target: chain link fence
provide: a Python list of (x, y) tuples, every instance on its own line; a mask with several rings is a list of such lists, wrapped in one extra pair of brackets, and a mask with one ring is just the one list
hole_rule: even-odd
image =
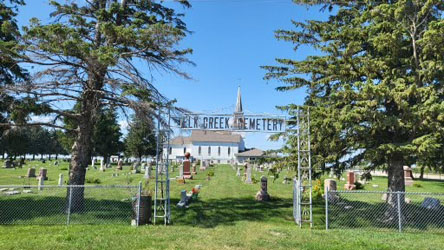
[(400, 232), (419, 232), (423, 231), (432, 232), (444, 233), (444, 194), (432, 193), (390, 192), (366, 191), (327, 191), (326, 198), (326, 229), (354, 228), (359, 229), (382, 230), (397, 230)]
[(129, 225), (132, 223), (138, 225), (140, 209), (140, 199), (141, 185), (137, 186), (104, 186), (72, 185), (54, 186), (46, 185), (42, 187), (32, 186), (0, 185), (0, 224), (24, 224), (28, 225), (39, 224), (120, 224), (125, 224)]

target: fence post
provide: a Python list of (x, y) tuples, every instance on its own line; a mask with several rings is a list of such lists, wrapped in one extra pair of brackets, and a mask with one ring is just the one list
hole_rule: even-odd
[(140, 218), (140, 205), (141, 201), (142, 187), (142, 183), (140, 180), (138, 187), (137, 205), (137, 210), (136, 225), (139, 226), (140, 220), (139, 222)]
[(401, 234), (402, 230), (402, 222), (401, 217), (402, 219), (401, 210), (401, 204), (400, 193), (399, 191), (395, 193), (397, 193), (397, 199), (398, 221), (398, 225), (399, 231)]
[(71, 206), (72, 204), (71, 205), (72, 201), (72, 187), (73, 186), (69, 185), (69, 189), (68, 204), (67, 220), (67, 225), (71, 224), (70, 223)]
[(330, 229), (329, 228), (329, 224), (328, 211), (328, 199), (329, 195), (328, 194), (329, 190), (327, 186), (326, 190), (325, 199), (325, 209), (326, 225), (326, 230)]

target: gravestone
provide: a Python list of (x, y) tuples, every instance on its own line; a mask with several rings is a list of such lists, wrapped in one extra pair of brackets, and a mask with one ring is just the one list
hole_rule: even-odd
[(41, 178), (45, 180), (49, 179), (47, 177), (47, 169), (45, 168), (40, 168), (39, 172), (39, 176), (36, 178)]
[(144, 177), (145, 179), (149, 179), (150, 177), (150, 167), (149, 166), (145, 166), (145, 172)]
[(348, 173), (347, 171), (347, 184), (344, 185), (344, 189), (349, 190), (354, 190), (356, 189), (356, 185), (354, 184), (355, 182), (355, 175), (353, 171), (349, 171)]
[(54, 164), (54, 166), (59, 166), (59, 162), (57, 161), (55, 161)]
[(421, 205), (421, 207), (428, 209), (437, 210), (441, 207), (440, 202), (440, 200), (438, 199), (427, 197), (426, 197)]
[(261, 178), (261, 190), (257, 193), (255, 198), (256, 198), (257, 201), (268, 201), (270, 200), (270, 196), (267, 191), (267, 186), (268, 180), (267, 182), (267, 177), (263, 176)]
[(188, 151), (185, 155), (185, 159), (186, 158), (183, 162), (183, 175), (184, 179), (192, 179), (191, 168), (191, 163), (189, 159), (190, 158), (190, 154)]
[(26, 177), (29, 178), (34, 178), (36, 177), (35, 172), (35, 168), (28, 168)]
[[(330, 193), (326, 191), (337, 191), (337, 184), (335, 180), (333, 179), (325, 179), (324, 182), (324, 198), (327, 197), (329, 202), (334, 202), (338, 201), (339, 197), (337, 194), (338, 193)], [(328, 193), (328, 198), (327, 196)]]
[(192, 169), (192, 173), (193, 175), (197, 175), (197, 168), (196, 163), (193, 163)]
[(404, 171), (404, 178), (405, 186), (412, 186), (413, 184), (413, 176), (412, 169), (410, 167), (406, 166), (403, 167)]
[(200, 169), (201, 171), (205, 171), (207, 166), (207, 163), (205, 159), (204, 161), (202, 157), (200, 165)]
[(188, 204), (190, 199), (186, 192), (186, 190), (182, 190), (181, 193), (181, 199), (177, 205), (177, 207), (182, 208), (186, 207)]
[(101, 159), (100, 162), (100, 170), (104, 172), (105, 172), (105, 168), (103, 159)]
[(117, 166), (117, 170), (123, 170), (123, 160), (121, 159), (119, 159)]
[(252, 168), (251, 166), (247, 166), (246, 164), (246, 178), (245, 183), (248, 184), (252, 184)]
[(133, 168), (132, 173), (136, 174), (139, 173), (140, 173), (140, 163), (141, 162), (137, 161), (133, 164)]
[(95, 168), (94, 164), (95, 166), (95, 159), (93, 157), (91, 165), (93, 169), (94, 168)]
[(59, 174), (58, 185), (61, 186), (64, 184), (63, 175), (62, 173)]
[(240, 177), (241, 176), (240, 172), (240, 168), (238, 165), (237, 170), (236, 176)]
[(334, 168), (330, 168), (329, 174), (329, 178), (333, 178), (334, 176)]
[(184, 171), (183, 166), (179, 166), (179, 177), (182, 178), (183, 178), (184, 173), (182, 172), (184, 172), (183, 169)]
[(36, 178), (38, 179), (38, 189), (39, 191), (43, 190), (44, 184), (44, 178), (40, 177)]
[(8, 159), (4, 162), (4, 168), (12, 168), (13, 166), (12, 160)]

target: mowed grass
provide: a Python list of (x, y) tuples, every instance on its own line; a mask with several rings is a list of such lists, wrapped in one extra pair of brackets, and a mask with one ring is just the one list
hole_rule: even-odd
[[(415, 234), (410, 233), (382, 232), (350, 230), (333, 230), (325, 231), (324, 202), (316, 203), (314, 209), (315, 229), (301, 228), (295, 225), (292, 215), (292, 184), (282, 184), (282, 178), (275, 181), (269, 177), (269, 192), (273, 199), (271, 202), (256, 202), (253, 197), (260, 188), (260, 183), (246, 184), (236, 175), (236, 171), (227, 165), (220, 165), (212, 168), (216, 175), (207, 181), (207, 171), (198, 173), (194, 180), (188, 181), (184, 186), (171, 181), (172, 226), (147, 225), (136, 228), (125, 224), (95, 225), (31, 225), (16, 225), (0, 226), (0, 249), (150, 249), (419, 249), (442, 249), (444, 238), (442, 234), (425, 233)], [(87, 172), (87, 177), (100, 179), (101, 185), (128, 184), (134, 185), (143, 179), (143, 174), (129, 175), (129, 168), (127, 165), (124, 170), (119, 172), (119, 177), (111, 177), (115, 170), (108, 169), (105, 173), (92, 169)], [(0, 169), (0, 184), (23, 184), (23, 180), (18, 178), (19, 175), (25, 175), (27, 167), (36, 165), (37, 174), (41, 163), (32, 162), (20, 170)], [(181, 190), (189, 190), (197, 184), (203, 185), (198, 201), (192, 203), (188, 209), (178, 209), (175, 205), (179, 200)], [(58, 173), (63, 172), (67, 179), (67, 170), (59, 170), (65, 163), (58, 167), (46, 163), (49, 179), (46, 184), (57, 184)], [(386, 178), (377, 178), (366, 186), (366, 190), (382, 190), (386, 182)], [(433, 187), (433, 192), (438, 192), (442, 187), (440, 182), (423, 182)], [(107, 197), (98, 192), (89, 198), (107, 200)], [(267, 173), (254, 172), (254, 177), (258, 179)], [(45, 218), (30, 218), (31, 222), (45, 221)], [(427, 185), (422, 187), (420, 192), (426, 192)], [(155, 182), (151, 179), (149, 186), (153, 188)], [(371, 187), (375, 183), (380, 183), (378, 188)], [(17, 199), (21, 196), (12, 196), (7, 199)], [(177, 176), (177, 169), (170, 176)], [(339, 181), (338, 188), (344, 185)]]

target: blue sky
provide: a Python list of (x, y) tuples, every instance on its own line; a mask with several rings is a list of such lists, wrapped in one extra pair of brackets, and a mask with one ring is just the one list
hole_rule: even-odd
[[(185, 15), (184, 21), (192, 32), (179, 46), (192, 48), (195, 52), (189, 57), (197, 66), (184, 65), (180, 68), (192, 76), (193, 80), (186, 80), (174, 75), (163, 72), (145, 72), (155, 75), (155, 86), (170, 99), (177, 99), (177, 105), (198, 112), (208, 112), (229, 113), (233, 112), (236, 99), (237, 87), (241, 87), (244, 108), (247, 112), (256, 113), (283, 114), (274, 107), (291, 103), (302, 104), (305, 94), (304, 90), (299, 90), (283, 93), (274, 90), (280, 84), (273, 80), (268, 82), (262, 79), (266, 72), (259, 67), (263, 65), (276, 65), (274, 58), (289, 58), (301, 60), (316, 52), (308, 48), (301, 48), (295, 53), (292, 44), (281, 41), (277, 41), (274, 37), (274, 31), (278, 29), (292, 29), (291, 20), (302, 21), (309, 19), (324, 19), (328, 18), (328, 12), (320, 12), (320, 6), (309, 7), (293, 4), (291, 0), (191, 0), (192, 8), (188, 9), (179, 8)], [(44, 23), (48, 22), (51, 9), (48, 5), (48, 0), (33, 0), (27, 2), (27, 6), (23, 7), (18, 17), (19, 25), (26, 25), (31, 17), (38, 17)], [(281, 146), (282, 142), (267, 142), (268, 134), (247, 134), (245, 139), (247, 147), (255, 147), (263, 149), (275, 149)], [(178, 6), (171, 1), (166, 1), (169, 6)]]

